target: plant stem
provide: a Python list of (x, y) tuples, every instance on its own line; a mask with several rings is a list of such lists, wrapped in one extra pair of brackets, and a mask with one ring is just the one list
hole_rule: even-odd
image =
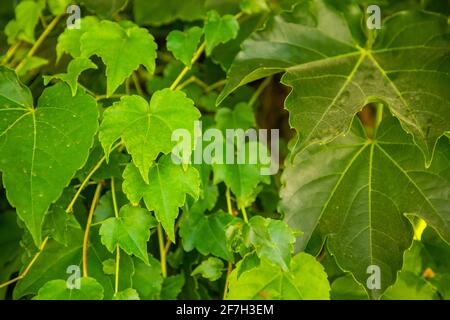
[[(66, 213), (70, 213), (73, 211), (73, 207), (76, 201), (80, 195), (81, 193), (89, 182), (91, 178), (95, 173), (101, 166), (106, 159), (106, 155), (104, 155), (97, 163), (94, 167), (89, 173), (83, 181), (77, 192), (70, 203), (66, 210)], [(123, 144), (119, 143), (117, 144), (111, 148), (111, 152), (115, 150), (117, 148)]]
[(206, 93), (208, 93), (212, 91), (225, 85), (227, 81), (228, 80), (220, 80), (212, 84), (205, 89)]
[(22, 41), (19, 41), (14, 44), (14, 45), (9, 48), (4, 57), (2, 61), (2, 64), (7, 65), (9, 61), (9, 60), (15, 53), (20, 46), (21, 42)]
[(248, 223), (248, 218), (245, 207), (243, 206), (241, 209), (243, 216), (245, 222)]
[(135, 71), (134, 73), (133, 71), (132, 76), (134, 85), (136, 90), (140, 96), (142, 96), (144, 95), (143, 90), (140, 84), (139, 79)]
[[(178, 88), (177, 87), (186, 74), (188, 73), (190, 69), (189, 67), (185, 67), (180, 73), (170, 87), (170, 90), (175, 90)], [(206, 44), (204, 41), (199, 48), (197, 50), (194, 55), (194, 56), (191, 61), (191, 65), (195, 65), (194, 64), (200, 57), (205, 49), (206, 45)]]
[(94, 98), (98, 101), (108, 99), (119, 99), (125, 95), (122, 94), (114, 94), (108, 97), (107, 95), (99, 95)]
[[(119, 244), (117, 244), (116, 249), (116, 261), (115, 282), (115, 294), (119, 293), (118, 292), (119, 286), (120, 256), (120, 249)], [(116, 194), (115, 183), (115, 178), (111, 176), (111, 190), (113, 206), (116, 219), (120, 218), (119, 217)]]
[(54, 18), (44, 30), (40, 37), (38, 39), (34, 44), (30, 50), (27, 55), (20, 63), (16, 68), (16, 73), (19, 74), (22, 69), (25, 65), (26, 61), (32, 57), (36, 52), (57, 24), (60, 19), (61, 19), (62, 15), (59, 15)]
[(91, 205), (89, 213), (86, 227), (84, 236), (83, 247), (83, 277), (88, 277), (87, 262), (87, 250), (89, 235), (90, 228), (92, 221), (94, 212), (97, 204), (100, 197), (103, 184), (100, 182), (97, 186)]
[(269, 78), (264, 79), (264, 81), (260, 84), (255, 92), (252, 96), (248, 104), (251, 106), (253, 106), (266, 87), (269, 85), (272, 79), (272, 77), (267, 77)]
[(24, 278), (28, 273), (46, 246), (47, 243), (49, 239), (48, 235), (40, 245), (39, 250), (33, 257), (32, 259), (23, 272), (18, 276), (2, 284), (0, 284), (0, 289), (8, 286)]
[(164, 243), (164, 239), (163, 230), (161, 225), (159, 222), (157, 229), (159, 246), (160, 254), (161, 272), (163, 277), (166, 278), (167, 276), (166, 254), (165, 249)]
[(119, 278), (120, 260), (120, 249), (119, 244), (117, 244), (116, 249), (116, 261), (115, 278), (115, 293), (116, 295), (119, 291)]
[(231, 200), (230, 190), (228, 187), (226, 190), (225, 196), (226, 195), (227, 206), (228, 212), (230, 215), (234, 216), (233, 211)]
[(232, 271), (232, 268), (233, 266), (231, 262), (228, 263), (226, 278), (224, 290), (223, 295), (223, 300), (225, 300), (227, 295), (229, 284), (229, 277)]

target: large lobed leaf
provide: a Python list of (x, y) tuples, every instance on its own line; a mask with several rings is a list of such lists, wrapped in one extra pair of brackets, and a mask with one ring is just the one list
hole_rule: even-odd
[(98, 127), (98, 113), (95, 99), (80, 91), (73, 98), (69, 87), (61, 83), (49, 88), (45, 89), (38, 101), (38, 107), (34, 108), (32, 104), (32, 97), (29, 89), (21, 84), (13, 71), (0, 66), (0, 155), (0, 169), (3, 173), (3, 183), (6, 189), (9, 202), (17, 209), (17, 213), (31, 233), (36, 244), (41, 242), (41, 230), (45, 215), (51, 204), (60, 197), (64, 188), (87, 159), (89, 150), (93, 143), (93, 139)]
[(276, 16), (269, 22), (264, 30), (255, 34), (243, 43), (243, 50), (237, 57), (228, 74), (228, 84), (218, 99), (219, 103), (239, 86), (275, 73), (285, 72), (281, 82), (293, 88), (285, 104), (290, 113), (290, 125), (299, 132), (298, 149), (303, 149), (314, 143), (327, 142), (348, 131), (353, 116), (369, 101), (380, 101), (387, 104), (394, 115), (399, 119), (403, 129), (412, 134), (415, 142), (425, 155), (427, 162), (431, 161), (437, 139), (449, 129), (450, 117), (450, 92), (447, 87), (450, 80), (450, 38), (447, 18), (433, 13), (417, 12), (401, 12), (387, 19), (374, 41), (369, 37), (364, 47), (360, 47), (354, 21), (346, 21), (343, 16), (328, 5), (329, 0), (310, 0), (298, 5), (293, 13)]
[(172, 132), (177, 129), (184, 129), (189, 131), (193, 137), (194, 123), (200, 116), (200, 112), (194, 107), (194, 103), (182, 92), (165, 89), (154, 93), (149, 105), (141, 96), (126, 96), (105, 111), (104, 118), (101, 125), (99, 137), (106, 154), (109, 155), (113, 143), (120, 138), (124, 141), (128, 151), (132, 156), (134, 163), (139, 170), (145, 182), (149, 183), (148, 176), (149, 170), (159, 153), (169, 154), (177, 142), (172, 140)]
[(420, 216), (441, 235), (446, 241), (450, 242), (450, 209), (448, 205), (450, 198), (450, 145), (444, 139), (437, 145), (435, 158), (430, 168), (426, 169), (419, 148), (411, 141), (411, 137), (404, 132), (395, 118), (389, 117), (383, 121), (374, 141), (365, 137), (363, 131), (356, 121), (351, 133), (324, 146), (312, 146), (297, 154), (293, 163), (289, 163), (283, 175), (283, 188), (281, 192), (281, 210), (286, 213), (286, 221), (294, 228), (304, 232), (297, 240), (298, 249), (304, 249), (314, 231), (327, 240), (328, 247), (340, 266), (345, 270), (351, 271), (359, 282), (365, 285), (368, 277), (367, 268), (371, 265), (379, 265), (381, 273), (381, 289), (365, 290), (376, 299), (387, 287), (395, 282), (397, 272), (401, 269), (404, 251), (411, 245), (413, 234), (412, 226), (404, 214)]

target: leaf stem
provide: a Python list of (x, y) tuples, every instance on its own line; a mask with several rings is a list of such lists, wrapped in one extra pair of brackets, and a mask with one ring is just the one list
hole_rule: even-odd
[(167, 276), (166, 254), (165, 249), (164, 239), (163, 230), (161, 224), (159, 222), (157, 229), (159, 246), (160, 254), (161, 272), (163, 277), (166, 278)]
[(13, 57), (18, 48), (20, 47), (21, 41), (19, 41), (14, 44), (14, 45), (9, 48), (4, 57), (2, 61), (2, 64), (7, 65), (9, 61), (10, 58)]
[(97, 186), (91, 205), (89, 213), (83, 241), (83, 277), (88, 277), (87, 262), (87, 250), (89, 235), (90, 228), (92, 221), (94, 212), (97, 204), (100, 197), (103, 184), (100, 182)]
[(117, 244), (116, 249), (116, 261), (115, 278), (115, 293), (116, 295), (119, 291), (119, 278), (120, 260), (120, 249), (119, 244)]
[[(68, 206), (66, 210), (66, 213), (70, 213), (73, 211), (73, 207), (74, 205), (81, 193), (88, 184), (91, 178), (95, 173), (101, 166), (106, 159), (106, 155), (104, 155), (97, 163), (89, 173), (83, 181), (77, 192)], [(115, 150), (117, 148), (123, 144), (119, 143), (117, 144), (111, 148), (111, 152)]]
[(125, 95), (123, 94), (114, 94), (109, 96), (105, 95), (99, 95), (95, 97), (96, 101), (98, 101), (108, 99), (119, 99)]
[(230, 215), (234, 216), (233, 211), (231, 200), (230, 189), (227, 187), (225, 195), (226, 195), (227, 206), (228, 212)]
[[(120, 256), (120, 249), (119, 244), (117, 244), (116, 249), (116, 261), (115, 282), (115, 294), (119, 293), (118, 292), (119, 286)], [(112, 199), (115, 217), (118, 219), (119, 217), (116, 194), (115, 183), (115, 178), (111, 176), (111, 189)]]
[(143, 96), (144, 94), (143, 90), (140, 84), (139, 79), (135, 71), (132, 73), (132, 77), (134, 85), (136, 90), (140, 96)]
[(270, 83), (272, 79), (272, 77), (268, 77), (264, 79), (258, 87), (254, 94), (252, 96), (248, 104), (251, 106), (253, 106), (260, 96), (264, 90)]
[(30, 50), (27, 55), (19, 64), (16, 68), (16, 73), (19, 74), (22, 69), (25, 65), (26, 61), (32, 57), (36, 52), (57, 24), (61, 18), (62, 16), (63, 15), (58, 15), (50, 22), (38, 39), (34, 44)]
[(245, 207), (243, 205), (241, 209), (243, 216), (244, 220), (247, 224), (248, 222), (248, 218)]
[[(184, 77), (189, 71), (192, 68), (190, 68), (186, 66), (180, 73), (170, 87), (170, 90), (176, 90), (179, 84)], [(194, 55), (194, 56), (191, 61), (191, 65), (195, 65), (194, 64), (200, 57), (205, 49), (206, 45), (206, 44), (204, 41), (199, 48), (197, 50)]]
[(229, 277), (232, 271), (233, 264), (230, 262), (228, 264), (226, 277), (224, 289), (223, 296), (223, 300), (225, 300), (227, 295), (229, 284)]
[(48, 235), (40, 245), (39, 250), (33, 257), (32, 259), (23, 272), (18, 276), (2, 284), (0, 284), (0, 289), (1, 289), (10, 285), (24, 278), (28, 273), (43, 251), (49, 239)]

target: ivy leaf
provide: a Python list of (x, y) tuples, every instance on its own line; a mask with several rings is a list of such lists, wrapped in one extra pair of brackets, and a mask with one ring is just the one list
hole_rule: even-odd
[(207, 17), (204, 28), (206, 47), (206, 54), (209, 56), (214, 48), (221, 43), (225, 43), (237, 37), (239, 29), (239, 24), (235, 16), (230, 15), (226, 15), (222, 17), (216, 11), (212, 10), (208, 12)]
[(93, 16), (87, 16), (80, 19), (80, 29), (71, 29), (67, 28), (62, 32), (58, 38), (56, 47), (57, 57), (58, 62), (65, 52), (74, 58), (81, 57), (81, 39), (82, 35), (99, 23), (98, 18)]
[(330, 288), (325, 271), (321, 265), (311, 256), (305, 253), (300, 253), (291, 259), (290, 272), (284, 272), (281, 268), (270, 263), (263, 259), (259, 266), (243, 273), (237, 278), (238, 267), (234, 269), (230, 276), (229, 283), (229, 291), (227, 295), (227, 300), (259, 300), (263, 299), (268, 300), (328, 300)]
[(90, 59), (80, 57), (72, 60), (69, 62), (67, 73), (64, 73), (47, 76), (44, 76), (44, 84), (47, 85), (51, 80), (55, 79), (59, 79), (67, 83), (71, 87), (72, 96), (75, 96), (77, 91), (78, 85), (78, 78), (83, 71), (90, 69), (97, 69), (97, 67)]
[(327, 238), (328, 248), (342, 268), (352, 272), (357, 281), (364, 285), (368, 277), (367, 268), (372, 265), (379, 266), (381, 274), (381, 289), (366, 289), (371, 297), (378, 298), (384, 290), (395, 282), (397, 272), (401, 269), (404, 251), (411, 246), (413, 235), (412, 226), (404, 214), (411, 214), (422, 218), (440, 234), (446, 241), (450, 243), (450, 213), (448, 204), (450, 195), (449, 154), (450, 146), (447, 141), (442, 140), (436, 149), (436, 154), (430, 169), (425, 168), (420, 150), (411, 140), (410, 136), (404, 132), (396, 119), (388, 116), (382, 123), (374, 140), (366, 138), (359, 123), (355, 121), (353, 130), (348, 136), (340, 138), (325, 146), (313, 146), (298, 154), (284, 172), (282, 178), (284, 186), (281, 192), (281, 210), (286, 213), (286, 220), (291, 227), (305, 232), (298, 239), (297, 243), (299, 251), (305, 247), (314, 231)]
[(331, 300), (367, 300), (368, 298), (367, 294), (362, 285), (355, 281), (351, 274), (346, 275), (338, 278), (332, 283), (331, 288)]
[(18, 40), (22, 40), (31, 43), (35, 43), (35, 28), (39, 21), (40, 16), (45, 7), (45, 1), (41, 0), (37, 1), (30, 1), (22, 1), (16, 6), (15, 11), (15, 20), (11, 20), (6, 26), (4, 31), (8, 38), (8, 43), (11, 44)]
[(78, 290), (77, 288), (69, 289), (65, 280), (55, 280), (47, 282), (39, 291), (38, 295), (34, 298), (37, 300), (103, 300), (103, 294), (104, 288), (93, 278), (84, 277), (80, 279), (80, 287)]
[(188, 252), (193, 250), (194, 248), (204, 255), (212, 254), (228, 261), (233, 261), (233, 256), (227, 246), (226, 227), (233, 219), (231, 215), (221, 211), (210, 215), (206, 215), (201, 211), (191, 209), (186, 211), (182, 216), (180, 222), (180, 233), (184, 250)]
[(110, 218), (104, 221), (100, 228), (101, 241), (107, 248), (111, 252), (115, 252), (117, 244), (129, 255), (133, 254), (148, 264), (147, 243), (150, 237), (150, 228), (154, 228), (156, 224), (154, 220), (148, 211), (142, 208), (126, 205), (120, 209), (119, 217)]
[(293, 252), (293, 245), (296, 239), (292, 232), (285, 222), (268, 218), (264, 218), (259, 216), (254, 216), (249, 221), (248, 225), (243, 227), (247, 230), (245, 230), (245, 237), (247, 242), (254, 246), (258, 255), (261, 259), (264, 258), (270, 262), (280, 266), (284, 271), (288, 270), (290, 263), (291, 255)]
[[(70, 275), (74, 275), (73, 270), (68, 273), (68, 267), (72, 266), (76, 266), (80, 268), (80, 276), (82, 268), (83, 234), (81, 230), (72, 228), (72, 232), (68, 236), (68, 245), (65, 246), (51, 239), (47, 243), (46, 248), (42, 252), (26, 276), (18, 282), (14, 289), (13, 295), (13, 299), (19, 299), (27, 295), (36, 295), (41, 287), (50, 281), (60, 279), (67, 279)], [(88, 248), (88, 257), (87, 255), (89, 276), (96, 279), (102, 286), (104, 290), (104, 299), (111, 299), (115, 290), (109, 276), (105, 275), (103, 271), (102, 259), (104, 259), (104, 253), (102, 250), (106, 251), (102, 245), (95, 239), (91, 239)], [(32, 257), (30, 257), (27, 262), (31, 261)]]
[(107, 0), (95, 0), (97, 1), (82, 0), (83, 5), (90, 11), (97, 15), (101, 18), (106, 19), (110, 19), (117, 13), (125, 8), (129, 0), (117, 0), (113, 1)]
[(193, 101), (187, 98), (183, 92), (164, 89), (153, 94), (150, 105), (141, 96), (126, 96), (105, 111), (100, 130), (99, 138), (107, 156), (114, 142), (122, 138), (128, 151), (132, 156), (134, 164), (138, 167), (144, 181), (148, 183), (148, 173), (153, 162), (160, 153), (169, 154), (177, 143), (171, 139), (173, 131), (177, 129), (184, 129), (189, 131), (193, 137), (195, 119), (200, 119), (200, 112), (194, 106)]
[[(262, 154), (258, 151), (267, 147), (262, 144), (254, 141), (250, 141), (243, 146), (241, 152), (245, 153), (245, 158), (244, 163), (238, 163), (238, 159), (236, 155), (233, 163), (228, 164), (224, 163), (223, 164), (215, 163), (213, 165), (214, 177), (214, 183), (224, 182), (236, 197), (238, 208), (247, 207), (255, 200), (257, 195), (262, 189), (261, 183), (270, 184), (270, 176), (261, 174), (262, 170), (266, 165), (261, 163), (260, 159), (256, 159), (256, 163), (251, 163), (250, 160), (253, 155)], [(268, 153), (263, 151), (263, 155)]]
[(240, 7), (242, 11), (248, 14), (255, 14), (264, 11), (269, 11), (269, 8), (266, 2), (266, 0), (243, 0), (241, 1), (240, 2)]
[(182, 1), (176, 0), (156, 0), (152, 1), (144, 0), (135, 0), (133, 10), (135, 21), (140, 25), (147, 25), (158, 26), (170, 23), (177, 20), (192, 21), (201, 19), (205, 16), (204, 0), (186, 0)]
[(182, 273), (177, 275), (172, 276), (165, 278), (164, 279), (164, 280), (161, 292), (161, 300), (176, 300), (178, 296), (181, 292), (185, 283), (185, 279)]
[(67, 214), (66, 209), (73, 198), (75, 194), (75, 192), (72, 188), (68, 187), (63, 192), (61, 197), (50, 207), (48, 212), (45, 218), (44, 225), (43, 229), (55, 240), (64, 245), (68, 245), (69, 237), (72, 228), (81, 230), (81, 226), (73, 214)]
[(124, 179), (123, 188), (124, 192), (132, 203), (137, 203), (143, 198), (148, 210), (154, 211), (157, 219), (162, 225), (167, 233), (170, 240), (175, 241), (174, 226), (175, 220), (178, 215), (179, 208), (185, 204), (187, 194), (191, 195), (194, 199), (198, 199), (199, 195), (200, 179), (198, 171), (190, 166), (185, 172), (181, 166), (173, 163), (170, 154), (162, 157), (150, 170), (148, 177), (149, 184), (145, 183), (136, 167), (130, 163), (126, 168), (123, 175)]
[(141, 299), (146, 300), (154, 300), (159, 299), (162, 287), (163, 279), (161, 272), (161, 267), (160, 262), (156, 259), (149, 255), (149, 261), (150, 265), (146, 265), (146, 264), (139, 260), (135, 259), (135, 272), (133, 276), (133, 286), (137, 291)]
[(387, 289), (381, 299), (388, 300), (438, 300), (439, 298), (436, 290), (433, 285), (428, 282), (422, 277), (408, 271), (401, 271), (398, 276), (397, 282), (391, 287)]
[(448, 61), (450, 46), (447, 17), (425, 12), (405, 12), (396, 14), (386, 20), (373, 43), (369, 39), (364, 49), (357, 45), (359, 39), (354, 39), (347, 22), (342, 15), (326, 5), (324, 0), (310, 1), (311, 13), (305, 12), (303, 6), (296, 7), (293, 13), (286, 13), (271, 20), (264, 31), (259, 32), (243, 43), (243, 50), (236, 59), (228, 74), (228, 84), (218, 99), (218, 104), (239, 86), (275, 73), (285, 72), (281, 82), (294, 88), (284, 104), (290, 113), (290, 124), (299, 134), (297, 149), (302, 150), (311, 144), (327, 142), (348, 131), (353, 117), (369, 102), (377, 101), (387, 104), (391, 112), (399, 119), (404, 130), (411, 134), (425, 156), (427, 164), (431, 161), (437, 140), (450, 126), (450, 93), (447, 89), (450, 78), (450, 65)]
[(29, 89), (19, 83), (12, 70), (0, 67), (0, 112), (2, 116), (0, 122), (0, 169), (3, 173), (3, 182), (6, 189), (9, 202), (15, 207), (20, 218), (24, 221), (27, 228), (31, 233), (36, 244), (40, 245), (42, 224), (46, 213), (51, 204), (59, 198), (64, 188), (87, 159), (89, 150), (93, 143), (93, 139), (98, 127), (98, 113), (95, 100), (81, 91), (73, 98), (69, 88), (61, 83), (44, 90), (38, 102), (38, 108), (34, 109), (31, 104), (32, 98)]
[(51, 13), (56, 16), (59, 15), (66, 13), (66, 10), (68, 6), (72, 4), (72, 1), (70, 0), (48, 0), (48, 6)]
[(192, 271), (191, 276), (200, 275), (204, 278), (205, 278), (211, 281), (215, 281), (219, 279), (222, 275), (222, 273), (224, 269), (224, 264), (222, 260), (218, 258), (213, 257), (209, 257), (207, 260), (201, 261), (203, 262)]
[(131, 288), (128, 288), (127, 290), (121, 291), (114, 295), (113, 300), (140, 300), (139, 294), (138, 293), (135, 289)]
[(154, 73), (157, 46), (152, 35), (145, 29), (137, 27), (124, 28), (117, 23), (105, 20), (95, 24), (82, 35), (80, 40), (81, 44), (81, 54), (86, 57), (94, 55), (99, 55), (106, 66), (107, 86), (107, 97), (111, 96), (124, 81), (128, 77), (143, 63), (149, 73)]
[(203, 33), (202, 29), (198, 27), (193, 27), (184, 32), (176, 30), (170, 32), (167, 38), (167, 46), (168, 50), (172, 52), (176, 58), (184, 63), (187, 67), (191, 68), (193, 56), (196, 51), (201, 38)]
[(227, 129), (240, 129), (245, 130), (256, 127), (256, 122), (254, 114), (252, 108), (249, 104), (245, 103), (240, 103), (232, 110), (228, 108), (223, 108), (219, 109), (215, 115), (216, 127), (221, 130), (225, 133)]
[[(222, 131), (223, 135), (224, 145), (222, 149), (225, 159), (221, 162), (213, 162), (214, 179), (214, 183), (224, 182), (231, 190), (236, 197), (239, 208), (249, 206), (255, 199), (261, 188), (260, 183), (270, 184), (270, 177), (266, 175), (261, 175), (261, 169), (266, 166), (258, 155), (264, 154), (264, 152), (260, 153), (261, 149), (267, 150), (266, 146), (256, 141), (247, 142), (235, 132), (235, 136), (229, 137), (227, 134), (227, 129), (234, 129), (243, 130), (246, 134), (246, 130), (256, 126), (256, 121), (251, 106), (245, 103), (239, 103), (234, 110), (226, 108), (219, 109), (215, 117), (216, 127)], [(227, 156), (231, 149), (234, 155), (233, 163), (226, 163), (228, 159)], [(239, 163), (239, 155), (244, 154), (244, 159), (243, 163)], [(250, 161), (253, 156), (257, 156), (255, 161)]]

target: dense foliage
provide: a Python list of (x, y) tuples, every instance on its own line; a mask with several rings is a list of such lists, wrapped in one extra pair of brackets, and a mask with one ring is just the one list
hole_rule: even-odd
[[(450, 295), (450, 63), (449, 1), (435, 0), (241, 0), (167, 0), (163, 1), (131, 0), (105, 1), (77, 0), (1, 0), (0, 19), (0, 299), (412, 299), (449, 299)], [(187, 143), (188, 154), (174, 162), (174, 132), (180, 130), (196, 138), (200, 120), (202, 130), (215, 129), (224, 138), (229, 129), (279, 129), (279, 171), (272, 175), (261, 174), (269, 164), (265, 160), (237, 162), (240, 153), (232, 149), (233, 164), (193, 160), (208, 151), (208, 143), (193, 139)], [(368, 28), (369, 5), (377, 5), (381, 13), (381, 29)], [(254, 141), (244, 141), (245, 161), (250, 159)], [(216, 138), (222, 151), (229, 148), (229, 140)], [(256, 150), (275, 151), (259, 141)], [(76, 19), (77, 8), (81, 9), (81, 20)]]

